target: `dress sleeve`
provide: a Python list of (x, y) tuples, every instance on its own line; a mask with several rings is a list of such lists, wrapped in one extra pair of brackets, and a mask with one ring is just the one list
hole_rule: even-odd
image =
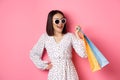
[(72, 45), (75, 51), (79, 56), (83, 58), (87, 58), (86, 49), (85, 48), (84, 41), (81, 39), (77, 39), (77, 38), (74, 34), (70, 34), (72, 35)]
[(42, 35), (38, 41), (30, 51), (30, 58), (37, 68), (44, 70), (45, 70), (48, 65), (48, 62), (47, 61), (43, 61), (42, 58), (44, 48), (45, 44), (45, 34), (42, 34)]

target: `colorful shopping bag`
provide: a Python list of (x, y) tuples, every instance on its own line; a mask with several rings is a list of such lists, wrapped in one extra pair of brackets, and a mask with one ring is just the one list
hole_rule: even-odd
[(83, 32), (84, 31), (79, 30), (83, 33), (83, 38), (86, 49), (86, 52), (88, 56), (88, 58), (90, 65), (91, 69), (93, 72), (96, 71), (100, 70), (102, 68), (108, 64), (109, 64), (109, 62), (103, 55), (100, 51), (93, 43)]
[(109, 62), (103, 55), (100, 51), (99, 49), (98, 51), (98, 49), (87, 36), (84, 34), (84, 38), (88, 41), (87, 42), (92, 50), (92, 51), (98, 62), (101, 68), (102, 67), (103, 67), (107, 65), (108, 63), (109, 65)]
[(86, 52), (88, 57), (88, 60), (90, 64), (90, 67), (93, 72), (101, 69), (101, 68), (95, 56), (94, 56), (93, 52), (90, 47), (88, 43), (84, 37), (84, 43), (86, 48)]

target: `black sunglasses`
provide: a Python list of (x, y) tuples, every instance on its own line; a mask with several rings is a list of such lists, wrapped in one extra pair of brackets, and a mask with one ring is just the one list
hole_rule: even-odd
[(66, 22), (66, 18), (61, 18), (63, 19), (54, 19), (53, 22), (55, 24), (59, 24), (60, 23), (65, 24)]

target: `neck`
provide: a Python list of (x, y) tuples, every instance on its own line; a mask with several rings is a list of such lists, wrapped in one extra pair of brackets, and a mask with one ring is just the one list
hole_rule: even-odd
[(58, 37), (64, 35), (62, 33), (56, 32), (55, 31), (54, 36)]

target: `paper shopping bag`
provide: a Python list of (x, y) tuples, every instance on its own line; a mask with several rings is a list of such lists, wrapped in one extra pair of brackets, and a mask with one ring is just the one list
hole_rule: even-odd
[(83, 32), (80, 27), (75, 28), (80, 31), (79, 32), (83, 33), (83, 40), (85, 45), (86, 51), (90, 65), (92, 71), (98, 71), (99, 70), (108, 64), (109, 64), (109, 62), (103, 55), (100, 51), (93, 43)]
[(89, 60), (90, 67), (93, 72), (96, 71), (100, 70), (101, 68), (96, 58), (93, 53), (92, 48), (91, 50), (90, 46), (87, 41), (85, 37), (82, 39), (84, 39), (85, 49), (86, 47), (86, 51), (88, 58), (88, 62)]
[(84, 34), (84, 37), (87, 42), (89, 45), (92, 51), (98, 62), (101, 68), (102, 67), (103, 67), (107, 65), (108, 63), (109, 65), (109, 62), (103, 55), (100, 51), (99, 49), (98, 51), (98, 49), (88, 37)]

